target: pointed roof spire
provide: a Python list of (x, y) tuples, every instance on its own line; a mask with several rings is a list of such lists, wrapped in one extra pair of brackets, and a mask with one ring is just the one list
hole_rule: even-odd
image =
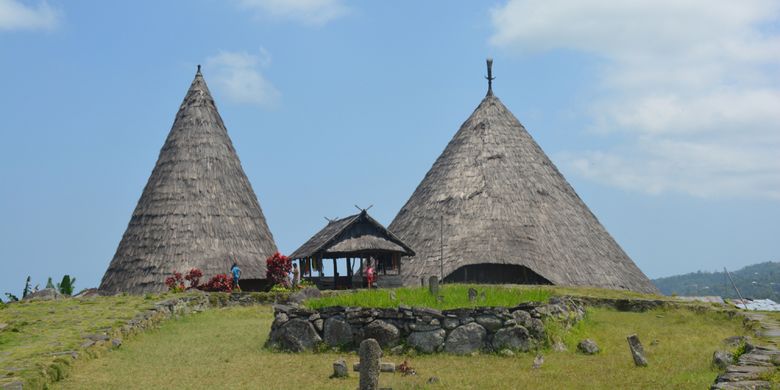
[(101, 291), (139, 293), (166, 291), (165, 278), (174, 271), (184, 272), (197, 267), (203, 272), (203, 280), (228, 271), (233, 262), (240, 264), (243, 279), (265, 279), (265, 259), (278, 250), (255, 194), (245, 174), (218, 110), (199, 69), (181, 105), (155, 166), (100, 286)]
[(657, 289), (606, 230), (519, 121), (492, 93), (492, 61), (488, 59), (488, 94), (456, 133), (388, 228), (417, 252), (414, 257), (403, 262), (401, 269), (402, 282), (407, 285), (418, 284), (421, 276), (439, 275), (443, 271), (445, 281), (465, 280), (482, 282), (547, 283), (568, 286), (588, 286), (656, 293)]
[(492, 76), (492, 69), (493, 59), (488, 57), (486, 61), (487, 65), (487, 74), (486, 78), (488, 81), (488, 89), (487, 96), (493, 96), (492, 85), (492, 81), (496, 78)]

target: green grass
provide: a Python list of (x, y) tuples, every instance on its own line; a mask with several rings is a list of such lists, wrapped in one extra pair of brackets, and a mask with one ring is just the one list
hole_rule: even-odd
[[(740, 321), (712, 311), (702, 314), (680, 308), (639, 313), (618, 312), (606, 309), (590, 309), (586, 320), (565, 337), (569, 352), (545, 352), (545, 363), (540, 370), (532, 370), (533, 354), (520, 354), (515, 357), (502, 357), (490, 354), (465, 357), (438, 355), (408, 357), (410, 364), (417, 370), (418, 376), (404, 377), (399, 374), (380, 374), (380, 386), (398, 389), (493, 389), (516, 388), (595, 389), (627, 388), (638, 389), (707, 389), (718, 373), (710, 367), (710, 357), (723, 338), (744, 333)], [(166, 322), (160, 328), (140, 335), (100, 358), (77, 364), (72, 376), (54, 386), (63, 389), (91, 389), (124, 388), (134, 389), (165, 388), (353, 389), (357, 387), (357, 374), (345, 379), (329, 379), (333, 361), (343, 356), (350, 366), (359, 359), (354, 353), (273, 353), (262, 348), (272, 321), (271, 307), (256, 306), (213, 310)], [(635, 368), (625, 338), (635, 332), (644, 344), (650, 365), (644, 368)], [(585, 356), (574, 352), (576, 343), (583, 338), (593, 338), (603, 350), (596, 356)], [(441, 379), (441, 385), (427, 385), (425, 381), (433, 375)], [(400, 363), (405, 357), (385, 356), (382, 360)]]
[[(469, 285), (461, 284), (452, 284), (440, 286), (440, 295), (444, 297), (440, 302), (436, 297), (429, 293), (428, 289), (420, 287), (414, 288), (381, 289), (371, 290), (357, 290), (353, 293), (348, 293), (311, 300), (304, 303), (311, 308), (320, 308), (330, 306), (349, 306), (383, 308), (392, 308), (402, 304), (414, 307), (424, 307), (440, 309), (448, 309), (479, 306), (503, 306), (508, 307), (515, 306), (522, 302), (536, 301), (545, 303), (551, 295), (550, 291), (538, 288), (521, 289), (514, 287)], [(473, 303), (468, 300), (468, 290), (472, 287), (485, 294), (485, 298), (478, 297)], [(392, 299), (391, 294), (395, 293), (396, 299)]]
[(137, 313), (151, 306), (154, 301), (135, 296), (123, 297), (100, 297), (33, 302), (22, 302), (5, 305), (0, 311), (0, 323), (9, 324), (0, 334), (0, 378), (12, 376), (23, 378), (33, 385), (42, 385), (40, 371), (58, 362), (48, 374), (55, 377), (61, 376), (71, 359), (54, 355), (52, 353), (75, 350), (84, 342), (83, 336), (113, 328), (123, 324)]
[[(440, 295), (443, 295), (443, 301), (438, 301), (435, 296), (431, 295), (426, 287), (408, 287), (393, 289), (361, 290), (310, 300), (305, 303), (309, 308), (320, 308), (330, 306), (349, 306), (387, 308), (397, 307), (401, 304), (409, 306), (428, 307), (440, 309), (448, 309), (478, 306), (500, 306), (511, 307), (523, 302), (535, 301), (540, 302), (546, 302), (551, 296), (567, 296), (622, 299), (629, 298), (671, 300), (671, 298), (659, 295), (595, 288), (566, 287), (529, 285), (483, 285), (461, 284), (448, 284), (440, 286)], [(468, 288), (474, 288), (480, 292), (485, 292), (486, 299), (478, 298), (474, 303), (468, 300)], [(396, 296), (395, 301), (391, 297), (390, 291), (394, 291)]]

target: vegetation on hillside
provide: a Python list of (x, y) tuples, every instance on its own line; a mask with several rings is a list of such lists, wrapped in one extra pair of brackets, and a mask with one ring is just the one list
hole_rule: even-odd
[[(715, 295), (727, 298), (738, 298), (737, 294), (724, 272), (699, 272), (656, 279), (652, 281), (664, 294), (671, 295), (675, 294), (687, 296), (694, 295)], [(729, 271), (737, 287), (744, 298), (757, 299), (771, 299), (780, 303), (780, 262), (766, 262), (748, 266), (735, 271)]]
[[(64, 275), (62, 281), (55, 286), (50, 276), (44, 288), (49, 288), (57, 290), (60, 293), (66, 295), (72, 295), (75, 289), (75, 284), (76, 278), (68, 275)], [(28, 295), (39, 290), (40, 285), (36, 284), (33, 287), (32, 281), (30, 276), (27, 276), (21, 295), (22, 300)], [(20, 299), (17, 295), (9, 292), (4, 292), (7, 301), (12, 302), (20, 301)], [(1, 298), (0, 302), (2, 302)]]
[[(57, 360), (67, 365), (71, 360), (66, 351), (78, 351), (85, 340), (83, 336), (102, 332), (121, 325), (138, 313), (150, 307), (155, 300), (148, 300), (138, 296), (117, 296), (65, 299), (50, 301), (22, 301), (0, 307), (0, 323), (5, 325), (0, 332), (0, 378), (13, 376), (20, 377), (36, 388), (41, 379), (40, 372)], [(51, 371), (46, 374), (58, 377), (64, 373)]]
[[(381, 373), (379, 385), (396, 389), (455, 388), (491, 389), (496, 388), (562, 388), (703, 389), (711, 385), (718, 373), (710, 366), (710, 357), (723, 338), (745, 333), (740, 321), (715, 312), (699, 313), (684, 309), (633, 313), (594, 308), (566, 339), (568, 352), (543, 351), (545, 364), (539, 369), (531, 369), (535, 354), (519, 354), (511, 358), (490, 354), (462, 357), (442, 354), (438, 355), (400, 356), (385, 355), (381, 360), (401, 363), (405, 358), (417, 372), (417, 376)], [(280, 389), (293, 388), (340, 389), (357, 387), (357, 374), (351, 371), (349, 379), (329, 379), (334, 361), (343, 356), (350, 366), (359, 359), (355, 353), (277, 353), (261, 348), (269, 332), (272, 319), (272, 308), (255, 306), (213, 310), (164, 323), (160, 328), (138, 336), (100, 359), (78, 363), (71, 377), (54, 387), (63, 389), (160, 388), (178, 387), (185, 388), (259, 388)], [(626, 335), (637, 333), (644, 345), (650, 365), (644, 368), (635, 367), (626, 343)], [(588, 356), (576, 352), (576, 343), (585, 337), (595, 340), (603, 350), (598, 355)], [(440, 379), (440, 385), (428, 385), (427, 379), (434, 376)]]
[(69, 296), (73, 294), (76, 278), (72, 278), (66, 274), (63, 278), (61, 282), (57, 284), (57, 288), (61, 294)]

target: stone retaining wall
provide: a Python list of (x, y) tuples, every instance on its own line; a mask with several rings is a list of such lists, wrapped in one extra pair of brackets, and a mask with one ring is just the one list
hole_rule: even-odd
[(466, 308), (441, 311), (427, 308), (414, 308), (402, 305), (397, 308), (382, 309), (351, 307), (329, 307), (316, 310), (284, 305), (275, 305), (275, 317), (266, 346), (273, 349), (298, 352), (316, 349), (321, 345), (343, 349), (355, 349), (363, 339), (375, 338), (382, 347), (397, 352), (410, 348), (422, 353), (444, 352), (462, 355), (478, 351), (492, 352), (509, 351), (529, 351), (547, 343), (545, 320), (553, 319), (567, 327), (584, 317), (584, 309), (581, 303), (567, 298), (552, 298), (548, 304), (526, 303), (511, 308), (499, 307)]

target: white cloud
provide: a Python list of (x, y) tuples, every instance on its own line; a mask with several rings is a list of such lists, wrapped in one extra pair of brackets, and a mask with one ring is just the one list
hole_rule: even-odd
[(244, 52), (237, 52), (221, 51), (218, 55), (206, 59), (206, 68), (204, 72), (208, 71), (208, 77), (219, 92), (224, 93), (227, 98), (235, 102), (253, 104), (266, 107), (273, 107), (278, 101), (280, 93), (261, 73), (261, 69), (270, 66), (270, 55), (262, 48), (259, 54), (255, 55)]
[(565, 154), (565, 161), (577, 172), (587, 177), (623, 188), (651, 193), (680, 192), (702, 197), (737, 196), (780, 198), (780, 81), (777, 77), (780, 66), (780, 35), (776, 27), (780, 17), (780, 2), (772, 0), (642, 0), (627, 2), (604, 0), (565, 1), (561, 0), (536, 1), (510, 0), (506, 4), (491, 11), (494, 33), (490, 42), (499, 47), (528, 53), (566, 49), (597, 56), (604, 64), (599, 77), (601, 95), (594, 96), (588, 113), (594, 119), (590, 129), (604, 137), (617, 133), (629, 140), (615, 149)]
[(59, 21), (59, 13), (44, 1), (39, 3), (37, 6), (26, 5), (17, 0), (0, 0), (0, 30), (27, 30), (50, 29), (56, 27)]
[(311, 25), (321, 25), (345, 15), (349, 12), (349, 8), (343, 3), (343, 0), (238, 0), (239, 4), (244, 8), (256, 11), (261, 15), (292, 20)]

